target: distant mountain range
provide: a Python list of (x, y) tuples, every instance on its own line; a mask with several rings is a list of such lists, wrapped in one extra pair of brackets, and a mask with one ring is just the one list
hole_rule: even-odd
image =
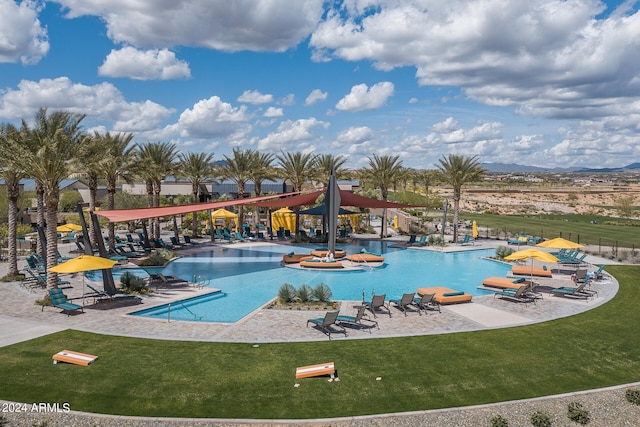
[(499, 173), (520, 172), (518, 173), (528, 172), (537, 173), (535, 172), (578, 173), (611, 173), (640, 172), (640, 163), (634, 163), (618, 168), (545, 168), (515, 164), (495, 163), (482, 163), (482, 165), (486, 171)]

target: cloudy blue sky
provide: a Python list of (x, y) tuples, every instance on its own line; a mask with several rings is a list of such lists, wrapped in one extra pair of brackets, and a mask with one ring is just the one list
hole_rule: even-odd
[(614, 167), (640, 161), (640, 5), (638, 1), (554, 0), (232, 0), (90, 0), (26, 1), (0, 0), (0, 122), (31, 121), (39, 107), (88, 114), (83, 124), (88, 131), (133, 132), (136, 142), (172, 141), (184, 152), (213, 152), (217, 160), (236, 147), (275, 152), (285, 150), (346, 155), (349, 167), (363, 167), (372, 154), (399, 154), (407, 167), (431, 168), (443, 154), (477, 155), (483, 162), (516, 163), (547, 167)]

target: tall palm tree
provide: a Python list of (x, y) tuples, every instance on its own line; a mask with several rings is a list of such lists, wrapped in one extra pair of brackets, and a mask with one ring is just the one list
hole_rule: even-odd
[[(249, 149), (243, 150), (236, 148), (234, 148), (231, 156), (224, 155), (224, 165), (220, 167), (218, 172), (221, 179), (229, 179), (236, 183), (237, 187), (238, 199), (244, 198), (245, 189), (246, 183), (250, 180), (253, 163), (255, 156), (254, 151)], [(243, 206), (239, 204), (238, 211), (238, 216), (239, 226), (244, 225), (244, 213)]]
[[(178, 168), (180, 176), (184, 177), (192, 184), (192, 202), (196, 204), (199, 200), (198, 196), (200, 187), (206, 178), (210, 178), (214, 173), (213, 159), (214, 153), (190, 153), (186, 154), (180, 153)], [(196, 238), (198, 229), (197, 224), (197, 212), (192, 212), (192, 235)]]
[(438, 178), (438, 172), (434, 170), (421, 170), (416, 172), (416, 177), (417, 181), (425, 188), (425, 205), (429, 208), (429, 188)]
[[(82, 132), (80, 124), (85, 116), (62, 111), (58, 111), (48, 114), (46, 109), (40, 109), (36, 115), (33, 130), (23, 133), (28, 139), (27, 143), (11, 144), (9, 154), (11, 163), (41, 183), (44, 191), (44, 199), (46, 214), (46, 233), (47, 241), (46, 260), (49, 267), (57, 264), (57, 234), (56, 230), (57, 216), (60, 194), (59, 183), (70, 175), (72, 163), (75, 159), (82, 141)], [(57, 274), (52, 273), (47, 276), (47, 288), (57, 288)], [(28, 129), (27, 125), (23, 122), (23, 128)]]
[[(369, 157), (369, 162), (368, 175), (374, 186), (380, 188), (382, 199), (387, 202), (389, 187), (395, 183), (399, 175), (403, 169), (402, 162), (399, 158), (399, 155), (391, 156), (387, 155), (379, 156), (374, 154), (373, 158)], [(383, 209), (380, 237), (383, 238), (386, 234), (386, 209)]]
[[(135, 160), (135, 145), (131, 144), (133, 138), (133, 134), (121, 134), (123, 133), (112, 134), (108, 132), (104, 134), (100, 134), (96, 132), (93, 139), (105, 148), (98, 166), (98, 172), (106, 179), (107, 201), (107, 209), (111, 210), (115, 208), (115, 196), (117, 183), (119, 179), (131, 180), (136, 165)], [(109, 244), (114, 246), (115, 242), (115, 229), (114, 224), (110, 222), (108, 226)]]
[(486, 171), (479, 163), (477, 156), (465, 156), (450, 154), (447, 156), (443, 156), (439, 161), (438, 170), (440, 179), (445, 183), (453, 187), (454, 216), (453, 217), (453, 242), (457, 241), (458, 237), (458, 226), (459, 206), (462, 186), (471, 182), (480, 180)]
[[(138, 146), (137, 152), (138, 156), (138, 174), (146, 183), (149, 202), (149, 207), (160, 207), (160, 202), (161, 184), (163, 179), (175, 172), (175, 162), (177, 155), (177, 149), (174, 143), (161, 142), (151, 143)], [(160, 237), (160, 227), (158, 219), (156, 218), (152, 220), (152, 235), (156, 238)]]
[[(295, 192), (301, 191), (304, 184), (309, 181), (318, 178), (317, 169), (314, 167), (316, 163), (316, 155), (312, 153), (306, 153), (296, 152), (294, 153), (281, 151), (281, 155), (277, 155), (278, 164), (281, 177), (286, 181), (290, 181)], [(295, 230), (299, 230), (299, 216), (297, 213), (298, 207), (293, 209), (296, 213)]]
[(346, 172), (345, 168), (343, 167), (347, 160), (346, 158), (341, 155), (334, 156), (330, 154), (326, 154), (322, 155), (318, 155), (316, 159), (316, 165), (318, 172), (318, 178), (325, 187), (328, 183), (332, 169), (334, 172), (336, 177), (342, 177)]
[[(273, 165), (275, 157), (272, 153), (261, 153), (257, 151), (254, 151), (254, 157), (252, 161), (252, 167), (250, 173), (250, 178), (254, 184), (254, 192), (256, 197), (262, 195), (262, 181), (274, 181), (277, 176), (277, 172)], [(260, 207), (256, 207), (256, 218), (255, 223), (257, 228), (259, 228), (260, 222)]]
[(7, 277), (12, 279), (19, 274), (17, 263), (17, 221), (18, 201), (20, 194), (20, 188), (19, 181), (27, 175), (22, 170), (15, 167), (2, 154), (9, 150), (9, 144), (20, 144), (20, 133), (12, 124), (0, 124), (0, 174), (4, 179), (7, 191), (8, 207), (8, 270)]
[[(97, 203), (97, 197), (98, 181), (100, 177), (99, 163), (103, 159), (105, 152), (105, 147), (97, 132), (93, 135), (86, 135), (83, 139), (83, 141), (77, 154), (77, 163), (79, 167), (87, 177), (89, 192), (89, 211), (95, 211)], [(94, 235), (93, 222), (89, 221), (89, 238), (92, 243), (94, 240)]]

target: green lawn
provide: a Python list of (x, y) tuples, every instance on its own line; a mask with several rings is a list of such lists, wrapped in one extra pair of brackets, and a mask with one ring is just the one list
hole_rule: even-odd
[[(580, 315), (524, 327), (430, 336), (305, 343), (262, 344), (256, 349), (250, 344), (179, 342), (117, 337), (67, 331), (0, 349), (0, 398), (20, 402), (68, 402), (73, 410), (105, 413), (150, 416), (254, 418), (296, 418), (333, 417), (453, 407), (534, 397), (640, 381), (640, 343), (637, 332), (640, 316), (637, 306), (640, 301), (640, 266), (613, 266), (606, 269), (620, 281), (620, 292), (611, 302)], [(294, 388), (296, 366), (335, 361), (341, 382), (328, 382), (325, 377), (299, 380), (300, 387)], [(87, 367), (63, 364), (53, 365), (50, 357), (62, 348), (99, 355), (99, 360)]]

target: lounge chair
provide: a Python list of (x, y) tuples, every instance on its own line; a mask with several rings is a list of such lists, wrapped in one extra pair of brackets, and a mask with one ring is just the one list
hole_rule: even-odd
[(554, 296), (567, 296), (574, 297), (583, 298), (588, 301), (589, 298), (593, 298), (597, 295), (597, 291), (587, 290), (585, 288), (587, 283), (583, 283), (575, 287), (561, 287), (552, 289), (551, 292)]
[(416, 291), (420, 295), (435, 293), (435, 299), (440, 305), (447, 304), (452, 304), (457, 303), (468, 302), (472, 300), (472, 295), (444, 287), (432, 287), (428, 288), (420, 288)]
[(365, 307), (370, 310), (373, 314), (375, 319), (376, 316), (377, 318), (376, 311), (380, 308), (386, 309), (390, 318), (392, 315), (388, 305), (385, 305), (386, 294), (382, 294), (380, 295), (373, 295), (372, 299), (369, 303), (364, 303)]
[[(389, 301), (392, 303), (404, 312), (405, 318), (407, 315), (407, 308), (413, 305), (414, 298), (416, 293), (404, 293), (401, 299), (393, 299)], [(417, 309), (418, 313), (421, 315), (420, 309)]]
[(456, 244), (461, 245), (474, 244), (474, 242), (472, 236), (469, 234), (465, 234), (463, 238), (458, 240), (456, 243)]
[(235, 240), (237, 240), (241, 242), (246, 242), (247, 240), (248, 239), (244, 238), (240, 232), (234, 232), (233, 234), (233, 238), (234, 236)]
[(416, 237), (418, 237), (414, 234), (413, 234), (411, 235), (410, 235), (409, 239), (406, 243), (405, 246), (409, 246), (413, 245), (416, 241)]
[(184, 246), (183, 244), (179, 242), (178, 238), (174, 237), (176, 236), (171, 236), (170, 238), (171, 244), (175, 247), (180, 247)]
[[(366, 327), (370, 334), (373, 327), (374, 326), (379, 329), (378, 321), (373, 320), (365, 317), (366, 306), (362, 305), (358, 309), (356, 316), (342, 315), (337, 315), (337, 322), (341, 325), (347, 325), (359, 327)], [(372, 322), (371, 325), (366, 325), (362, 323), (363, 319), (369, 322)]]
[(600, 280), (604, 278), (604, 268), (607, 267), (603, 264), (599, 266), (599, 268), (592, 273), (590, 274), (590, 278), (592, 278), (596, 280)]
[(521, 235), (514, 238), (506, 240), (508, 244), (512, 244), (520, 246), (521, 245), (527, 245), (529, 242), (530, 236)]
[(126, 300), (135, 300), (139, 303), (142, 303), (142, 298), (136, 295), (132, 295), (123, 293), (119, 291), (113, 292), (102, 291), (93, 287), (90, 283), (85, 283), (86, 287), (90, 289), (93, 292), (84, 296), (93, 297), (95, 302), (107, 301)]
[(559, 261), (563, 264), (579, 265), (583, 263), (585, 258), (586, 258), (587, 254), (586, 253), (581, 255), (577, 255), (573, 258), (569, 259), (562, 259)]
[(325, 316), (321, 318), (308, 319), (307, 324), (307, 328), (310, 322), (311, 323), (318, 327), (322, 332), (328, 335), (329, 339), (331, 339), (331, 333), (335, 331), (331, 328), (335, 325), (342, 330), (338, 332), (344, 333), (347, 337), (347, 333), (344, 327), (336, 323), (340, 311), (330, 311), (325, 314)]
[(426, 246), (427, 242), (427, 237), (426, 235), (422, 235), (418, 240), (411, 244), (411, 246)]
[(167, 276), (160, 273), (154, 273), (150, 275), (150, 282), (155, 283), (159, 285), (173, 285), (177, 284), (184, 285), (188, 284), (189, 282), (176, 276), (171, 275)]
[(435, 293), (431, 293), (427, 294), (424, 294), (419, 297), (413, 299), (413, 304), (418, 307), (419, 310), (423, 310), (427, 313), (427, 310), (437, 310), (440, 314), (441, 312), (440, 304), (436, 301), (435, 297)]
[(539, 267), (533, 267), (525, 265), (513, 265), (511, 273), (513, 275), (532, 276), (530, 275), (541, 277), (552, 277), (552, 271), (545, 266)]
[(528, 285), (523, 285), (515, 291), (509, 289), (505, 289), (505, 290), (494, 293), (494, 298), (499, 295), (501, 298), (505, 298), (521, 302), (529, 303), (533, 301), (535, 305), (535, 299), (527, 294), (528, 290), (530, 286)]
[(524, 277), (520, 278), (516, 278), (500, 277), (493, 276), (486, 278), (482, 281), (482, 286), (485, 287), (504, 289), (511, 289), (515, 291), (523, 285), (529, 285), (532, 283)]
[(200, 243), (192, 241), (190, 236), (188, 235), (184, 235), (183, 237), (186, 243), (193, 246), (193, 245), (197, 245)]
[[(36, 272), (28, 268), (22, 269), (30, 277), (31, 281), (34, 281), (36, 286), (39, 286), (45, 288), (47, 287), (47, 275)], [(71, 287), (71, 282), (57, 278), (57, 286), (64, 286)]]
[[(52, 305), (57, 308), (60, 308), (64, 311), (66, 311), (68, 316), (70, 315), (70, 312), (78, 310), (84, 311), (82, 306), (72, 303), (68, 302), (66, 298), (61, 289), (56, 288), (54, 289), (50, 289), (49, 292), (52, 301)], [(42, 309), (44, 309), (44, 305)]]

